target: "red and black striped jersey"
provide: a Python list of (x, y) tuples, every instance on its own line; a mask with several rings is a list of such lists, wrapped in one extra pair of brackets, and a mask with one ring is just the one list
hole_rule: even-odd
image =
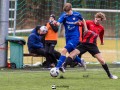
[(101, 41), (102, 44), (103, 42), (104, 30), (104, 28), (101, 24), (97, 25), (95, 24), (93, 20), (87, 20), (86, 22), (88, 29), (89, 30), (90, 30), (98, 34)]
[[(102, 44), (103, 42), (104, 30), (104, 28), (101, 24), (97, 25), (95, 24), (93, 20), (86, 20), (86, 22), (88, 30), (90, 30), (97, 34), (100, 38), (101, 42)], [(83, 23), (81, 24), (82, 26), (83, 28)]]
[(88, 31), (84, 33), (82, 42), (85, 43), (92, 43), (96, 44), (97, 39), (98, 35), (98, 34), (93, 31), (89, 30)]

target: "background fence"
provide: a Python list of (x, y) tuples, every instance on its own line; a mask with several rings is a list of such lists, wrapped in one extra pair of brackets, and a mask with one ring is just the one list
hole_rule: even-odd
[[(91, 10), (93, 9), (110, 10), (119, 10), (120, 8), (120, 0), (10, 0), (10, 8), (16, 9), (12, 10), (10, 10), (10, 14), (9, 17), (15, 19), (10, 19), (9, 24), (11, 32), (12, 31), (16, 31), (18, 30), (23, 31), (26, 29), (30, 29), (34, 28), (37, 24), (43, 25), (47, 22), (50, 15), (50, 14), (54, 13), (56, 15), (56, 19), (58, 19), (58, 18), (62, 12), (62, 7), (63, 9), (64, 2), (68, 2), (72, 3), (73, 7), (74, 8), (78, 8), (82, 9), (86, 8)], [(120, 59), (120, 21), (120, 12), (103, 12), (106, 14), (107, 20), (103, 22), (103, 26), (105, 27), (105, 38), (107, 38), (107, 41), (105, 41), (105, 45), (103, 46), (99, 46), (103, 53), (105, 57), (105, 59), (110, 60), (110, 59), (113, 60), (113, 59), (119, 61)], [(78, 10), (83, 16), (86, 20), (89, 19), (93, 20), (94, 18), (94, 14), (97, 12), (87, 11), (80, 11)], [(64, 44), (61, 45), (64, 41), (65, 40), (60, 38), (58, 41), (57, 48), (59, 51), (62, 47), (63, 49)], [(23, 36), (28, 35), (27, 31), (23, 33), (18, 34), (21, 36)], [(89, 60), (91, 56), (85, 54), (85, 56), (83, 55), (84, 59), (86, 57), (88, 57)], [(17, 11), (15, 15), (15, 10)], [(14, 2), (17, 1), (17, 4)], [(27, 39), (27, 37), (24, 38)], [(16, 7), (14, 6), (16, 5)], [(109, 57), (110, 56), (112, 57)]]

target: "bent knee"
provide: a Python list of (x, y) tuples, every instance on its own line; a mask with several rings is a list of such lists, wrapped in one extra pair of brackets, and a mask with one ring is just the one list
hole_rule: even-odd
[(61, 55), (66, 55), (67, 51), (67, 49), (65, 48), (61, 51)]
[(100, 61), (99, 59), (100, 64), (103, 64), (101, 65), (105, 64), (105, 62), (102, 58)]
[(79, 50), (76, 49), (72, 51), (69, 56), (70, 57), (73, 59), (74, 58), (79, 54), (80, 54)]

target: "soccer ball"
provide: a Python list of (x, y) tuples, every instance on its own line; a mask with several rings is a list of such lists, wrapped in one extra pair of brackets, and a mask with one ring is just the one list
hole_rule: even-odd
[(46, 26), (41, 26), (40, 29), (43, 33), (47, 33), (48, 30)]
[(55, 68), (52, 68), (50, 71), (50, 75), (53, 77), (57, 77), (59, 74), (59, 69)]

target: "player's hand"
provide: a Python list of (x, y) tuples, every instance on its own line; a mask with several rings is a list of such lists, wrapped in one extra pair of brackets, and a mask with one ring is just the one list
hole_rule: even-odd
[(57, 25), (57, 21), (54, 20), (53, 23), (55, 27)]
[(79, 25), (79, 21), (74, 23), (77, 25)]

